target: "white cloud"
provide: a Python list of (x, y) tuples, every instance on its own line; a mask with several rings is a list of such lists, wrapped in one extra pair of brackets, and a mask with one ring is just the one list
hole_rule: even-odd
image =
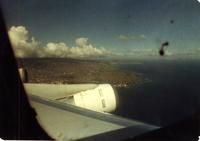
[(75, 42), (77, 46), (82, 47), (87, 45), (88, 43), (88, 38), (78, 38), (78, 40), (77, 38)]
[(135, 48), (130, 50), (132, 51), (130, 52), (136, 52), (134, 53), (143, 52), (153, 52), (155, 50), (151, 48)]
[(139, 34), (141, 35), (121, 35), (117, 38), (120, 40), (124, 41), (137, 40), (145, 40), (147, 37), (143, 34)]
[(173, 53), (167, 50), (166, 52), (165, 50), (165, 54), (168, 56), (172, 56), (173, 54)]
[(47, 44), (44, 48), (44, 55), (45, 53), (44, 57), (62, 57), (60, 58), (68, 57), (70, 48), (64, 43), (60, 42), (61, 43), (53, 43), (51, 42)]
[(10, 28), (9, 33), (8, 31), (11, 41), (11, 42), (13, 46), (15, 53), (17, 57), (30, 57), (37, 56), (41, 50), (39, 47), (40, 43), (36, 41), (32, 36), (31, 40), (28, 35), (28, 32), (25, 27), (21, 26), (16, 27), (14, 26)]
[(77, 38), (75, 41), (75, 45), (74, 47), (70, 47), (64, 43), (63, 42), (57, 43), (50, 42), (48, 43), (44, 46), (42, 46), (40, 42), (35, 40), (34, 37), (30, 37), (29, 34), (28, 30), (23, 26), (12, 26), (8, 32), (15, 52), (16, 56), (21, 58), (32, 57), (50, 57), (63, 58), (68, 57), (77, 58), (98, 57), (105, 56), (111, 54), (110, 52), (103, 48), (97, 48), (93, 46), (93, 45), (89, 43), (88, 38), (80, 37), (82, 38)]
[(89, 56), (93, 57), (98, 56), (102, 56), (110, 54), (105, 48), (98, 49), (88, 42), (88, 38), (82, 38), (84, 37), (76, 39), (76, 46), (71, 48), (70, 50), (72, 57), (79, 57), (77, 56), (82, 57)]
[(157, 50), (150, 48), (133, 48), (135, 49), (131, 49), (128, 54), (130, 55), (137, 56), (153, 56), (158, 54), (157, 51)]
[(129, 40), (129, 37), (128, 37), (124, 35), (120, 35), (118, 38), (121, 40)]

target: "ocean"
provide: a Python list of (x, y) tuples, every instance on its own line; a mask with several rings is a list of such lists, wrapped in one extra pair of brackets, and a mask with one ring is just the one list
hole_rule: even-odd
[(142, 84), (128, 88), (119, 88), (117, 89), (119, 97), (119, 106), (114, 114), (131, 119), (141, 121), (155, 125), (164, 126), (172, 124), (196, 113), (200, 108), (200, 60), (191, 59), (171, 60), (166, 60), (152, 60), (151, 61), (145, 60), (140, 60), (139, 63), (132, 63), (134, 62), (116, 64), (121, 70), (130, 71), (136, 72), (142, 74), (144, 81)]

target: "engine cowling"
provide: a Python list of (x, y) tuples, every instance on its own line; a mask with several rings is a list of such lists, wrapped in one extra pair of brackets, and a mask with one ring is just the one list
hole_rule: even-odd
[(28, 94), (37, 96), (42, 97), (48, 99), (55, 100), (59, 101), (63, 103), (68, 103), (84, 108), (100, 112), (110, 112), (114, 111), (117, 107), (118, 101), (118, 96), (116, 92), (112, 87), (110, 84), (43, 84), (25, 83), (24, 85), (26, 90)]
[(102, 85), (98, 85), (95, 89), (84, 91), (78, 93), (73, 95), (74, 103), (77, 106), (89, 109), (96, 111), (103, 112), (111, 112), (115, 110), (117, 106), (117, 98), (114, 90), (111, 86), (110, 84), (100, 84)]

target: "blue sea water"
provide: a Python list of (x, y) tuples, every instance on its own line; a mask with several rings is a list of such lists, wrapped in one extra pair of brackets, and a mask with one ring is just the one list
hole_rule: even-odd
[(160, 126), (165, 126), (174, 123), (194, 114), (199, 111), (200, 107), (200, 60), (185, 60), (153, 60), (149, 61), (145, 60), (141, 60), (140, 63), (121, 63), (116, 65), (122, 70), (133, 71), (138, 73), (142, 73), (145, 81), (141, 84), (135, 87), (126, 88), (122, 88), (118, 89), (119, 101), (119, 106), (115, 113), (115, 114), (132, 119), (133, 119)]

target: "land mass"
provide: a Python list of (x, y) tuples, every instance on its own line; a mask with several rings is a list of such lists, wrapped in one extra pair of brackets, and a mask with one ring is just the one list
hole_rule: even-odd
[(114, 66), (110, 63), (105, 61), (81, 60), (71, 59), (47, 59), (49, 58), (41, 59), (34, 59), (31, 58), (27, 59), (18, 59), (18, 60), (19, 67), (25, 67), (28, 73), (28, 81), (31, 83), (60, 83), (64, 84), (87, 83), (108, 83), (113, 85), (117, 87), (127, 87), (131, 85), (135, 85), (141, 82), (142, 81), (142, 77), (138, 74), (133, 72), (123, 71)]

